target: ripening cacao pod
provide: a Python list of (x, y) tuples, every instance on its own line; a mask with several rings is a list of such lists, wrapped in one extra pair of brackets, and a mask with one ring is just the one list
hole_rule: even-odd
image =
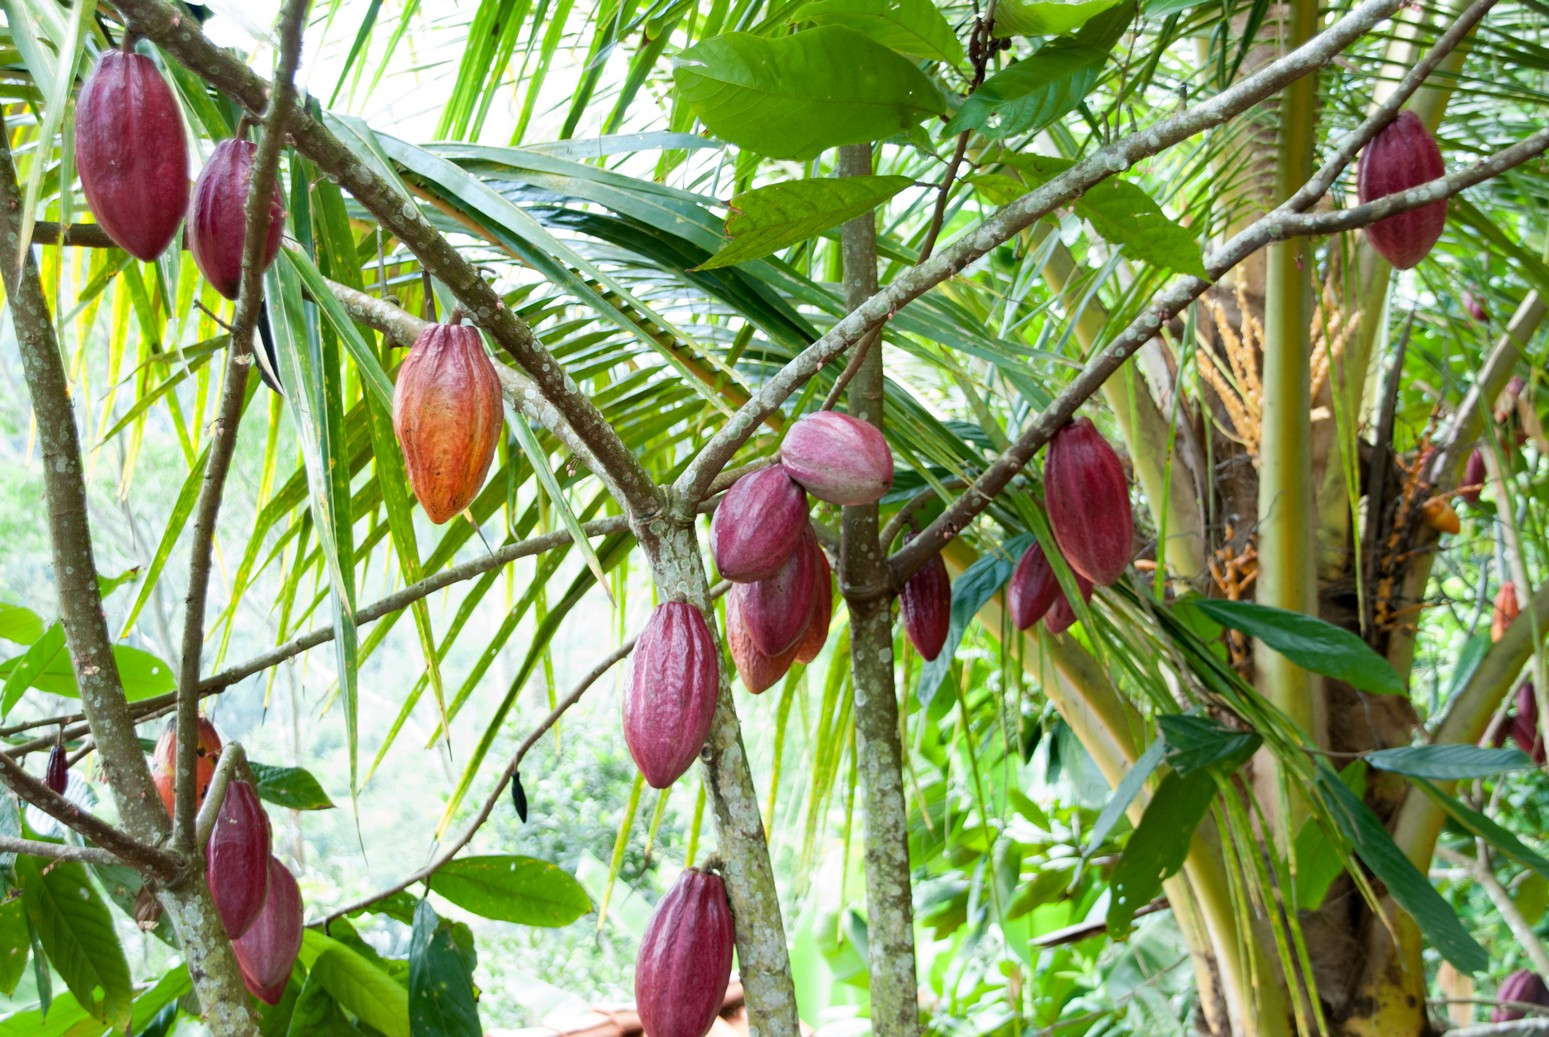
[(1088, 419), (1078, 418), (1057, 431), (1049, 442), (1044, 471), (1044, 488), (1048, 517), (1056, 542), (1070, 567), (1097, 585), (1110, 585), (1120, 578), (1132, 557), (1134, 532), (1128, 486), (1121, 460)]
[[(155, 748), (152, 760), (152, 774), (154, 783), (169, 815), (174, 814), (177, 745), (176, 726), (174, 722), (164, 731)], [(196, 811), (203, 803), (214, 773), (222, 742), (212, 723), (202, 716), (198, 721), (195, 777), (196, 781), (195, 806)]]
[[(1044, 618), (1045, 625), (1050, 634), (1061, 634), (1070, 628), (1078, 620), (1078, 615), (1062, 588), (1057, 588), (1057, 595)], [(1090, 603), (1094, 584), (1078, 572), (1072, 572), (1084, 602)]]
[(57, 794), (63, 795), (68, 785), (68, 760), (63, 745), (57, 744), (51, 748), (48, 758), (45, 773), (45, 782), (49, 789)]
[[(187, 233), (188, 247), (202, 274), (222, 296), (235, 300), (239, 293), (246, 224), (245, 205), (258, 145), (246, 140), (228, 139), (218, 144), (196, 180), (189, 205)], [(277, 256), (282, 237), (285, 212), (281, 190), (277, 181), (272, 193), (262, 269), (266, 270)]]
[(1028, 629), (1046, 614), (1057, 598), (1061, 596), (1058, 581), (1040, 543), (1036, 541), (1022, 554), (1013, 572), (1009, 587), (1009, 607), (1014, 625), (1021, 630)]
[(817, 572), (816, 586), (813, 593), (813, 613), (804, 633), (795, 650), (795, 659), (805, 665), (816, 659), (825, 644), (832, 617), (832, 571), (826, 556), (814, 537), (810, 543)]
[(1421, 507), (1421, 517), (1426, 525), (1440, 533), (1458, 534), (1461, 528), (1460, 518), (1445, 497), (1438, 496), (1425, 501)]
[[(1549, 1007), (1549, 988), (1538, 974), (1528, 969), (1519, 969), (1507, 977), (1500, 986), (1497, 993), (1497, 999), (1502, 1002), (1511, 1002)], [(1508, 1022), (1524, 1018), (1527, 1013), (1523, 1010), (1502, 1004), (1492, 1009), (1491, 1022)]]
[(1503, 583), (1495, 598), (1491, 632), (1492, 642), (1499, 641), (1504, 635), (1507, 629), (1520, 613), (1520, 609), (1515, 584), (1509, 580)]
[(187, 148), (182, 120), (174, 94), (149, 57), (135, 53), (117, 51), (106, 53), (82, 88), (77, 101), (75, 144), (77, 165), (86, 199), (99, 225), (114, 243), (142, 261), (154, 261), (172, 241), (188, 207), (189, 191)]
[(821, 411), (803, 416), (788, 430), (781, 447), (782, 462), (791, 478), (820, 500), (839, 505), (864, 505), (878, 502), (891, 486), (894, 474), (893, 456), (881, 431), (869, 423), (848, 415), (832, 411)]
[(775, 684), (788, 672), (802, 645), (795, 646), (778, 656), (771, 657), (762, 652), (755, 643), (744, 622), (736, 595), (730, 595), (727, 602), (726, 621), (728, 647), (740, 680), (751, 693), (759, 694)]
[(253, 994), (269, 1005), (277, 1004), (282, 997), (301, 947), (303, 935), (303, 907), (299, 886), (291, 873), (278, 859), (271, 857), (268, 862), (268, 893), (260, 913), (243, 935), (233, 941), (233, 948), (246, 985)]
[(694, 763), (709, 734), (718, 697), (719, 659), (712, 636), (699, 609), (685, 602), (664, 602), (654, 610), (633, 651), (631, 678), (624, 697), (623, 718), (626, 742), (632, 757), (652, 788), (662, 789), (669, 786)]
[[(1358, 177), (1358, 202), (1363, 205), (1389, 195), (1407, 190), (1443, 176), (1445, 169), (1439, 148), (1419, 117), (1413, 111), (1403, 110), (1367, 145), (1359, 162)], [(1397, 269), (1413, 268), (1426, 256), (1440, 238), (1446, 221), (1447, 200), (1439, 200), (1385, 218), (1366, 227), (1367, 240), (1373, 248)]]
[(206, 878), (218, 913), (230, 938), (240, 937), (257, 918), (267, 896), (272, 842), (270, 824), (253, 786), (245, 780), (233, 780), (229, 784), (206, 849)]
[(476, 329), (459, 323), (430, 325), (417, 337), (398, 372), (393, 401), (393, 422), (411, 487), (430, 520), (443, 524), (467, 508), (479, 494), (494, 456), (503, 425), (500, 381)]
[(803, 530), (809, 526), (805, 493), (789, 476), (784, 466), (777, 464), (743, 476), (731, 487), (717, 507), (711, 525), (712, 546), (717, 567), (722, 577), (733, 582), (746, 583), (774, 575), (785, 563), (801, 542)]
[[(900, 593), (900, 611), (905, 631), (922, 658), (928, 661), (936, 659), (945, 644), (950, 627), (952, 596), (950, 579), (945, 563), (940, 554), (936, 553), (906, 582)], [(905, 544), (913, 538), (906, 535)]]
[(1458, 496), (1464, 500), (1473, 503), (1478, 501), (1487, 477), (1486, 462), (1481, 448), (1476, 447), (1470, 453), (1465, 463)]
[(1462, 293), (1461, 301), (1464, 308), (1473, 319), (1481, 323), (1488, 323), (1490, 318), (1488, 312), (1480, 299), (1470, 291), (1466, 290)]
[(777, 656), (798, 646), (810, 624), (816, 600), (819, 595), (819, 566), (814, 556), (821, 552), (809, 522), (798, 546), (774, 575), (752, 582), (735, 585), (730, 592), (738, 601), (746, 628), (760, 651), (769, 656)]
[(651, 1037), (704, 1037), (719, 1014), (729, 984), (735, 941), (733, 920), (723, 880), (719, 876), (691, 868), (685, 870), (671, 890), (661, 900), (649, 920), (637, 957), (636, 991), (637, 1009), (644, 1032)]

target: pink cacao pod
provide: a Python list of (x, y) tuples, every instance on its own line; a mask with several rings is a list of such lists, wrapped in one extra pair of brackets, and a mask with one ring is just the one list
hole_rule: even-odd
[(787, 432), (781, 447), (782, 462), (791, 478), (820, 500), (839, 505), (864, 505), (878, 502), (891, 486), (894, 474), (893, 456), (881, 431), (869, 423), (848, 415), (832, 411), (821, 411), (803, 416)]
[[(950, 578), (945, 563), (940, 554), (936, 553), (906, 582), (900, 593), (900, 612), (905, 631), (922, 658), (928, 661), (938, 658), (947, 638), (951, 620), (952, 595)], [(913, 536), (905, 536), (906, 545)]]
[(801, 648), (801, 643), (772, 658), (762, 652), (755, 643), (745, 624), (737, 598), (734, 594), (728, 596), (726, 619), (728, 647), (740, 680), (751, 693), (760, 694), (785, 676)]
[(737, 598), (746, 628), (760, 650), (767, 655), (777, 656), (799, 645), (810, 623), (819, 592), (819, 566), (814, 556), (821, 553), (811, 526), (807, 522), (800, 542), (781, 568), (773, 575), (753, 582), (735, 585), (730, 593)]
[(206, 879), (218, 912), (229, 936), (237, 938), (247, 931), (262, 910), (268, 891), (272, 840), (270, 824), (253, 786), (245, 780), (234, 780), (229, 784), (206, 849)]
[[(240, 288), (242, 257), (246, 230), (245, 207), (257, 145), (247, 140), (227, 139), (218, 144), (195, 182), (188, 212), (188, 247), (203, 275), (219, 293), (229, 299), (236, 299)], [(277, 256), (282, 237), (285, 212), (281, 190), (276, 181), (270, 203), (270, 221), (265, 244), (263, 269), (267, 269)]]
[(1040, 543), (1036, 541), (1022, 555), (1013, 572), (1009, 586), (1009, 607), (1014, 625), (1020, 630), (1028, 629), (1047, 613), (1061, 593), (1057, 579)]
[[(1538, 974), (1528, 969), (1519, 969), (1508, 976), (1499, 987), (1497, 997), (1499, 1001), (1537, 1005), (1549, 1007), (1549, 988)], [(1491, 1022), (1508, 1022), (1524, 1018), (1527, 1014), (1524, 1010), (1510, 1007), (1503, 1004), (1493, 1008), (1491, 1016)]]
[(47, 761), (45, 776), (45, 783), (50, 790), (61, 795), (65, 793), (68, 783), (68, 763), (67, 756), (62, 745), (57, 744), (51, 748)]
[(1540, 732), (1538, 709), (1534, 685), (1530, 680), (1519, 687), (1515, 700), (1516, 712), (1508, 726), (1510, 736), (1519, 749), (1528, 754), (1539, 767), (1546, 764), (1546, 748)]
[[(1046, 629), (1052, 634), (1061, 634), (1070, 628), (1078, 619), (1075, 609), (1061, 588), (1056, 584), (1056, 597), (1044, 618)], [(1084, 602), (1090, 603), (1094, 585), (1078, 572), (1073, 574)]]
[(1475, 503), (1479, 500), (1487, 474), (1485, 459), (1481, 448), (1476, 447), (1470, 453), (1466, 461), (1460, 484), (1459, 497), (1471, 503)]
[(1132, 558), (1134, 533), (1128, 485), (1121, 460), (1088, 419), (1078, 418), (1057, 431), (1049, 443), (1044, 472), (1046, 507), (1055, 540), (1071, 568), (1095, 584), (1107, 586), (1118, 580)]
[(479, 494), (492, 462), (503, 425), (500, 381), (475, 328), (458, 323), (430, 325), (418, 336), (398, 372), (393, 401), (393, 422), (410, 484), (430, 520), (443, 524), (467, 508)]
[(182, 119), (174, 94), (149, 57), (139, 54), (114, 51), (105, 54), (79, 93), (76, 112), (76, 159), (85, 197), (99, 225), (114, 243), (142, 261), (154, 261), (172, 241), (187, 209), (189, 196), (188, 155)]
[(632, 756), (649, 785), (660, 790), (671, 785), (695, 761), (709, 734), (718, 697), (719, 659), (713, 639), (700, 610), (685, 602), (664, 602), (654, 610), (634, 649), (630, 682), (624, 697), (623, 718), (626, 742)]
[[(1362, 205), (1420, 185), (1445, 175), (1445, 168), (1438, 146), (1418, 116), (1410, 110), (1403, 110), (1367, 145), (1360, 159), (1358, 173), (1358, 200)], [(1366, 227), (1367, 240), (1373, 248), (1397, 269), (1413, 268), (1426, 256), (1440, 238), (1446, 221), (1447, 200), (1441, 199), (1413, 209), (1384, 218)]]
[(735, 941), (733, 920), (723, 880), (718, 876), (691, 868), (685, 870), (673, 888), (660, 901), (650, 919), (637, 956), (636, 993), (637, 1009), (644, 1032), (651, 1037), (704, 1037), (719, 1014), (729, 984)]
[(746, 583), (774, 575), (784, 564), (800, 543), (803, 530), (809, 526), (805, 493), (788, 475), (783, 465), (777, 464), (742, 476), (728, 491), (716, 509), (711, 526), (712, 544), (717, 567), (724, 579), (739, 583)]
[(1489, 319), (1488, 312), (1480, 299), (1470, 291), (1466, 290), (1462, 293), (1461, 301), (1463, 306), (1473, 319), (1481, 323), (1488, 323)]
[(817, 573), (816, 587), (813, 593), (813, 612), (804, 634), (796, 648), (795, 659), (805, 665), (815, 660), (825, 644), (832, 617), (832, 571), (826, 556), (814, 536), (810, 542)]
[(233, 948), (246, 985), (252, 993), (267, 1004), (274, 1005), (280, 1001), (289, 980), (302, 943), (304, 916), (299, 886), (291, 873), (278, 859), (271, 857), (268, 863), (268, 892), (261, 911), (243, 935), (233, 941)]

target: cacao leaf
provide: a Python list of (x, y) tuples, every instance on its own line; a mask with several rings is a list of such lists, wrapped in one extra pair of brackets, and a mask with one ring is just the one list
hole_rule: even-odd
[(88, 1013), (122, 1032), (131, 1022), (132, 985), (127, 961), (114, 929), (112, 917), (81, 864), (70, 862), (45, 862), (27, 855), (18, 855), (15, 866), (28, 919), (55, 970)]
[(256, 782), (256, 790), (260, 798), (281, 807), (298, 810), (318, 810), (333, 809), (334, 805), (315, 777), (303, 768), (268, 765), (250, 761)]
[(1233, 771), (1250, 757), (1262, 743), (1262, 737), (1252, 732), (1233, 730), (1206, 716), (1190, 715), (1164, 715), (1157, 720), (1168, 748), (1164, 759), (1174, 771), (1184, 776), (1207, 767), (1218, 765), (1227, 773)]
[(1421, 779), (1415, 782), (1423, 791), (1465, 829), (1486, 840), (1493, 846), (1544, 878), (1549, 879), (1549, 861), (1527, 846), (1513, 833), (1483, 813), (1444, 793), (1431, 782)]
[(23, 606), (0, 602), (0, 638), (12, 641), (19, 644), (30, 645), (36, 642), (44, 633), (45, 625), (40, 615)]
[[(311, 966), (306, 980), (309, 988), (315, 980), (346, 1009), (387, 1037), (411, 1037), (408, 992), (396, 980), (344, 945), (324, 937), (323, 949)], [(304, 989), (290, 1033), (297, 1034), (295, 1024), (300, 1018), (300, 1002), (307, 995)], [(309, 931), (306, 938), (311, 941), (315, 935)]]
[(1196, 771), (1186, 777), (1175, 772), (1163, 779), (1134, 832), (1111, 876), (1112, 897), (1107, 916), (1108, 931), (1115, 938), (1122, 938), (1132, 930), (1134, 913), (1160, 894), (1163, 880), (1178, 871), (1188, 853), (1193, 833), (1205, 815), (1216, 792), (1215, 780), (1208, 771)]
[(430, 889), (462, 908), (482, 917), (534, 926), (555, 927), (569, 924), (592, 910), (591, 900), (574, 877), (556, 865), (530, 857), (511, 855), (491, 855), (453, 859), (430, 877)]
[(1407, 694), (1407, 688), (1391, 664), (1356, 635), (1316, 617), (1244, 601), (1230, 601), (1192, 597), (1175, 607), (1195, 608), (1217, 622), (1259, 640), (1301, 667), (1345, 682), (1361, 690), (1379, 694)]
[(413, 1037), (480, 1037), (483, 1033), (479, 1019), (471, 971), (455, 943), (450, 922), (438, 917), (428, 900), (422, 900), (415, 912), (410, 948), (409, 1012)]
[(23, 903), (19, 897), (0, 902), (0, 993), (11, 998), (25, 972), (25, 968), (29, 958), (30, 940), (29, 929)]
[(914, 179), (904, 176), (860, 176), (840, 178), (822, 178), (782, 182), (735, 195), (727, 204), (730, 214), (725, 231), (732, 240), (694, 270), (699, 271), (714, 269), (762, 258), (790, 245), (800, 242), (869, 212), (912, 184)]
[(1062, 35), (1072, 31), (1094, 16), (1116, 5), (1120, 0), (1000, 0), (996, 7), (993, 34), (997, 38), (1006, 38), (1015, 36)]
[(989, 78), (966, 100), (942, 130), (944, 139), (966, 130), (977, 130), (993, 140), (1039, 131), (1078, 107), (1093, 88), (1108, 58), (1108, 51), (1063, 40), (1046, 47)]
[[(169, 665), (149, 652), (128, 645), (118, 644), (113, 649), (126, 696), (130, 702), (152, 697), (174, 690), (175, 678)], [(20, 657), (0, 663), (0, 675), (7, 678), (5, 695), (13, 693), (9, 679), (18, 667), (28, 667), (28, 673), (16, 680), (28, 680), (27, 685), (50, 693), (74, 698), (80, 696), (69, 657), (62, 647), (35, 671), (31, 669), (31, 660), (41, 658), (45, 651), (39, 647), (52, 637), (52, 630), (32, 646), (39, 651), (35, 657), (32, 650)], [(58, 638), (63, 638), (62, 626)]]
[(1527, 754), (1516, 748), (1492, 748), (1473, 745), (1439, 744), (1385, 749), (1367, 754), (1365, 758), (1369, 765), (1378, 769), (1414, 777), (1448, 781), (1489, 777), (1516, 770), (1534, 769), (1534, 764)]
[(910, 56), (956, 64), (964, 59), (964, 49), (946, 18), (931, 0), (891, 0), (887, 3), (878, 3), (873, 0), (814, 0), (797, 9), (790, 17), (793, 22), (809, 21), (819, 25), (840, 25), (862, 33), (881, 45)]

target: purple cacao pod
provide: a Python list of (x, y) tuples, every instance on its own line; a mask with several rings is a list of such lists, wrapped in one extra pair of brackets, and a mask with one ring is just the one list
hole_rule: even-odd
[(718, 697), (719, 659), (713, 639), (700, 610), (686, 602), (666, 602), (656, 607), (633, 651), (631, 678), (624, 697), (623, 718), (626, 742), (632, 756), (649, 785), (660, 790), (671, 785), (695, 761), (709, 734)]
[(1489, 323), (1489, 314), (1479, 297), (1470, 291), (1466, 290), (1462, 294), (1461, 300), (1464, 308), (1473, 319), (1481, 323)]
[[(1358, 200), (1362, 205), (1442, 177), (1446, 169), (1438, 146), (1418, 116), (1410, 110), (1403, 110), (1367, 145), (1361, 156), (1358, 173)], [(1446, 221), (1447, 200), (1439, 200), (1380, 220), (1366, 227), (1367, 240), (1373, 248), (1397, 269), (1413, 268), (1426, 256), (1440, 238)]]
[(246, 984), (250, 992), (269, 1005), (277, 1004), (282, 997), (301, 947), (303, 935), (303, 904), (298, 884), (288, 869), (278, 860), (272, 857), (268, 861), (268, 893), (258, 916), (243, 935), (233, 941), (233, 949)]
[(64, 795), (68, 782), (68, 762), (67, 755), (62, 745), (57, 744), (51, 748), (47, 761), (45, 776), (45, 782), (49, 789), (57, 794)]
[(1078, 418), (1057, 431), (1049, 443), (1044, 472), (1044, 487), (1048, 517), (1057, 544), (1071, 568), (1097, 585), (1110, 585), (1119, 579), (1132, 558), (1134, 532), (1128, 485), (1120, 458), (1087, 418)]
[(728, 647), (740, 680), (751, 693), (760, 694), (779, 681), (789, 670), (802, 646), (798, 644), (780, 655), (771, 657), (762, 652), (755, 643), (744, 622), (739, 603), (735, 595), (728, 595), (726, 622)]
[(1546, 748), (1540, 731), (1538, 708), (1534, 685), (1530, 680), (1519, 687), (1515, 698), (1516, 711), (1507, 728), (1513, 742), (1539, 766), (1544, 766), (1546, 761)]
[(671, 890), (661, 900), (650, 918), (637, 955), (636, 993), (637, 1009), (644, 1032), (651, 1037), (705, 1037), (720, 1012), (729, 983), (735, 943), (733, 919), (723, 880), (718, 876), (691, 868), (685, 870)]
[(114, 243), (142, 261), (154, 261), (172, 241), (187, 209), (189, 196), (188, 155), (182, 119), (174, 94), (149, 57), (116, 51), (105, 54), (79, 93), (76, 112), (76, 160), (86, 200), (101, 227)]
[(839, 505), (863, 505), (878, 502), (891, 486), (894, 474), (893, 458), (882, 432), (871, 424), (846, 414), (830, 411), (821, 411), (803, 416), (787, 432), (781, 447), (782, 462), (791, 478), (820, 500)]
[[(1512, 1002), (1549, 1007), (1549, 988), (1541, 977), (1530, 969), (1519, 969), (1508, 976), (1498, 988), (1497, 997), (1500, 1002)], [(1492, 1011), (1491, 1022), (1508, 1022), (1524, 1018), (1527, 1014), (1524, 1010), (1498, 1004)]]
[(1478, 502), (1487, 476), (1487, 470), (1482, 448), (1476, 447), (1470, 453), (1466, 461), (1460, 484), (1459, 497), (1471, 503)]
[(1057, 579), (1040, 543), (1036, 541), (1022, 555), (1013, 572), (1009, 586), (1009, 607), (1014, 625), (1020, 630), (1026, 630), (1044, 617), (1061, 593)]
[(467, 508), (479, 494), (492, 462), (504, 424), (499, 378), (475, 328), (458, 323), (430, 325), (417, 337), (398, 372), (393, 401), (393, 422), (410, 484), (430, 520), (443, 524)]
[[(906, 582), (900, 593), (900, 611), (905, 631), (922, 658), (928, 661), (938, 658), (947, 638), (951, 620), (952, 591), (950, 578), (945, 563), (940, 554), (936, 553)], [(905, 544), (913, 538), (906, 535)]]
[(717, 567), (722, 577), (733, 582), (745, 583), (771, 576), (781, 568), (801, 541), (802, 531), (809, 525), (805, 492), (790, 478), (783, 465), (777, 464), (742, 476), (728, 491), (716, 509), (711, 526), (712, 544)]
[[(229, 299), (236, 299), (240, 288), (242, 257), (246, 230), (245, 207), (257, 145), (250, 141), (230, 139), (218, 143), (195, 182), (188, 212), (188, 247), (203, 275), (219, 293)], [(266, 239), (263, 269), (267, 269), (277, 256), (282, 237), (285, 212), (281, 190), (276, 181), (270, 204), (270, 221)]]
[(805, 526), (801, 541), (776, 574), (759, 580), (734, 586), (730, 593), (737, 598), (746, 627), (760, 651), (769, 656), (777, 656), (798, 646), (810, 624), (819, 592), (819, 566), (814, 556), (821, 553), (809, 521)]
[[(1056, 585), (1057, 595), (1044, 618), (1045, 625), (1050, 634), (1061, 634), (1070, 628), (1078, 619), (1077, 613), (1063, 590)], [(1078, 572), (1073, 572), (1075, 580), (1084, 602), (1090, 603), (1094, 584)]]
[(825, 644), (832, 617), (832, 571), (826, 556), (814, 535), (810, 549), (813, 554), (817, 575), (816, 586), (813, 593), (813, 612), (804, 634), (795, 651), (795, 659), (805, 665), (817, 658)]
[(264, 905), (268, 892), (272, 839), (270, 824), (253, 786), (245, 780), (234, 780), (229, 784), (206, 849), (206, 879), (218, 912), (229, 936), (237, 938), (247, 931), (257, 918)]

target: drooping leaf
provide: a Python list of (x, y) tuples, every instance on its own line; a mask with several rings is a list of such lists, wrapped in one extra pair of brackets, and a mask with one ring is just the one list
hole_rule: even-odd
[(1375, 768), (1414, 777), (1448, 781), (1489, 777), (1516, 770), (1534, 769), (1535, 764), (1526, 754), (1515, 748), (1494, 748), (1471, 745), (1445, 744), (1391, 748), (1368, 753), (1366, 761)]
[(1107, 59), (1107, 51), (1064, 41), (1048, 46), (989, 78), (966, 100), (943, 129), (942, 136), (951, 136), (966, 130), (976, 130), (993, 140), (1039, 131), (1076, 108), (1093, 89)]
[(51, 963), (82, 1007), (92, 1016), (122, 1031), (132, 1020), (132, 987), (128, 965), (107, 907), (90, 882), (84, 866), (73, 862), (47, 862), (22, 854), (16, 859), (16, 870), (28, 919)]
[(438, 917), (428, 900), (422, 900), (415, 911), (410, 948), (410, 1023), (414, 1037), (482, 1037), (470, 966), (457, 947), (450, 923)]
[(1216, 792), (1215, 781), (1208, 771), (1197, 771), (1186, 777), (1175, 772), (1163, 779), (1134, 832), (1111, 876), (1112, 897), (1107, 916), (1108, 929), (1113, 938), (1121, 938), (1131, 931), (1135, 913), (1160, 894), (1162, 882), (1181, 868), (1188, 853), (1193, 833), (1205, 815)]
[(256, 779), (255, 790), (261, 799), (281, 807), (299, 810), (319, 810), (332, 809), (334, 805), (318, 781), (310, 772), (302, 768), (269, 765), (248, 761)]
[(1303, 668), (1347, 683), (1364, 691), (1382, 694), (1407, 694), (1407, 689), (1392, 665), (1356, 635), (1316, 617), (1249, 602), (1192, 597), (1177, 607), (1198, 609), (1217, 622), (1257, 639)]
[(551, 927), (566, 925), (592, 910), (591, 900), (573, 876), (557, 866), (531, 857), (508, 855), (455, 858), (435, 872), (430, 879), (430, 889), (466, 910), (483, 917), (529, 925)]
[(1465, 829), (1488, 842), (1494, 847), (1549, 880), (1549, 861), (1526, 845), (1513, 833), (1483, 813), (1444, 793), (1431, 782), (1422, 779), (1416, 782), (1434, 801)]
[(964, 59), (963, 47), (946, 18), (931, 0), (813, 0), (798, 8), (791, 16), (793, 22), (809, 21), (819, 25), (840, 25), (863, 33), (880, 44), (906, 55), (955, 64)]
[(715, 269), (763, 257), (865, 214), (914, 183), (912, 178), (903, 176), (860, 176), (789, 181), (760, 188), (734, 196), (727, 205), (731, 213), (725, 228), (732, 241), (694, 270)]
[(25, 972), (30, 950), (30, 935), (23, 903), (19, 897), (0, 902), (0, 993), (8, 997), (12, 996)]
[[(387, 1037), (411, 1037), (408, 993), (400, 983), (366, 958), (341, 942), (321, 937), (323, 950), (311, 964), (308, 974), (308, 985), (315, 981), (345, 1008)], [(311, 940), (317, 935), (309, 932), (304, 939)], [(296, 1032), (293, 1018), (292, 1033)]]

